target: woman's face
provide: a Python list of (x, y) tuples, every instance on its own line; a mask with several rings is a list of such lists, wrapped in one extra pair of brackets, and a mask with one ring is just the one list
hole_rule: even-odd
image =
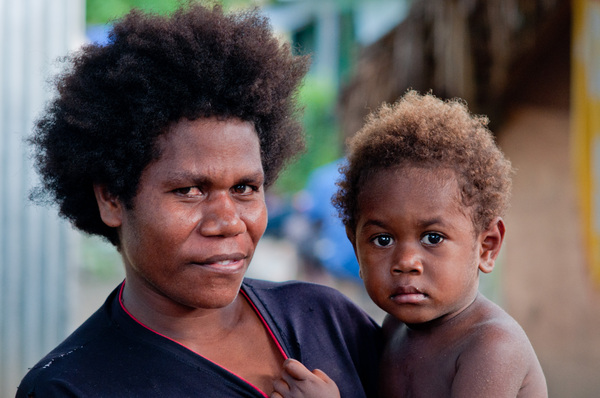
[(264, 176), (261, 161), (259, 140), (252, 124), (234, 119), (221, 121), (212, 118), (178, 122), (159, 140), (160, 158), (148, 165), (141, 175), (139, 188), (130, 210), (120, 205), (122, 215), (119, 230), (121, 246), (120, 250), (125, 264), (128, 288), (157, 297), (166, 304), (194, 308), (221, 308), (233, 302), (237, 294), (258, 242), (266, 229), (267, 215), (263, 186)]

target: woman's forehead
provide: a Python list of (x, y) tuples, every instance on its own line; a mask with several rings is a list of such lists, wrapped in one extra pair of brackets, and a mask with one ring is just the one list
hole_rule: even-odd
[(150, 178), (165, 180), (182, 180), (191, 181), (194, 175), (196, 179), (216, 177), (227, 171), (254, 175), (264, 175), (262, 165), (259, 139), (252, 124), (235, 119), (221, 120), (211, 119), (186, 120), (173, 125), (168, 132), (160, 136), (157, 142), (157, 151), (155, 159), (147, 165), (142, 174), (140, 181), (146, 181)]

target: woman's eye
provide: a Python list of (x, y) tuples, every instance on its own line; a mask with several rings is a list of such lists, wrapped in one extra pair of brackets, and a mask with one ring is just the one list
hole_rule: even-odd
[(374, 238), (373, 241), (374, 244), (379, 247), (386, 247), (392, 244), (394, 241), (392, 237), (388, 235), (379, 235)]
[(189, 197), (201, 195), (201, 191), (198, 187), (192, 186), (193, 187), (189, 187), (179, 188), (173, 191), (180, 195), (187, 196)]
[(243, 184), (238, 184), (233, 187), (233, 192), (240, 195), (248, 195), (257, 190), (256, 188), (249, 185)]
[(421, 242), (426, 245), (436, 245), (440, 243), (444, 240), (443, 236), (437, 233), (427, 233), (426, 235), (422, 237)]

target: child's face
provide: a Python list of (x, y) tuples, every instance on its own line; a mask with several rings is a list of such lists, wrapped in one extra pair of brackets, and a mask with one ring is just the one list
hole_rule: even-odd
[(476, 235), (470, 215), (470, 209), (464, 207), (460, 199), (458, 185), (454, 172), (447, 169), (403, 167), (394, 169), (386, 169), (376, 173), (362, 188), (358, 198), (358, 216), (354, 243), (364, 283), (371, 298), (379, 307), (405, 323), (421, 323), (444, 317), (452, 317), (471, 303), (477, 293), (479, 268), (486, 272), (490, 271), (482, 261), (485, 233)]

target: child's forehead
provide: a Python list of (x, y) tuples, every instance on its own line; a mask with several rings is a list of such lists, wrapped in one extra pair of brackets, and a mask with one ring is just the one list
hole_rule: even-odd
[(476, 229), (473, 220), (474, 207), (464, 204), (458, 179), (454, 170), (443, 167), (401, 167), (399, 168), (386, 168), (375, 171), (364, 182), (358, 195), (357, 208), (357, 224), (364, 224), (373, 222), (392, 225), (430, 225), (435, 219), (437, 224), (456, 227)]
[(442, 185), (450, 184), (458, 186), (459, 182), (459, 175), (456, 170), (446, 165), (426, 163), (421, 164), (409, 163), (407, 162), (391, 166), (373, 169), (363, 181), (366, 182), (374, 178), (383, 178), (391, 180), (396, 179), (406, 179), (407, 176), (418, 176), (418, 179), (413, 179), (412, 183), (427, 182), (438, 182)]
[[(388, 206), (394, 203), (394, 196), (401, 194), (404, 200), (422, 201), (427, 198), (423, 203), (417, 203), (422, 206), (439, 206), (443, 198), (444, 204), (458, 210), (466, 215), (470, 215), (470, 209), (463, 204), (460, 182), (456, 171), (448, 167), (432, 165), (422, 166), (416, 166), (411, 164), (377, 169), (372, 170), (364, 176), (359, 195), (359, 202), (361, 206), (366, 205)], [(373, 201), (374, 197), (380, 200)]]

